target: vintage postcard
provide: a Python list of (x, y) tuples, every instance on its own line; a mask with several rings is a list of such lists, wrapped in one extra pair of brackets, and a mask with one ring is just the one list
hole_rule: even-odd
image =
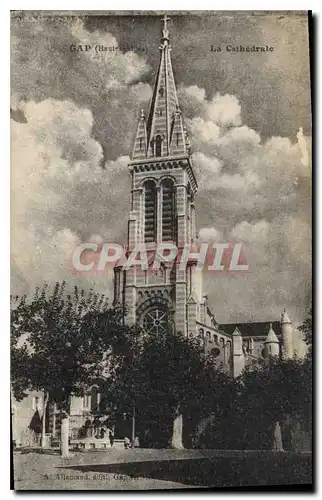
[(311, 229), (312, 187), (310, 53), (311, 14), (306, 11), (125, 11), (11, 11), (11, 373), (12, 487), (16, 490), (150, 490), (202, 488), (312, 489), (312, 320)]

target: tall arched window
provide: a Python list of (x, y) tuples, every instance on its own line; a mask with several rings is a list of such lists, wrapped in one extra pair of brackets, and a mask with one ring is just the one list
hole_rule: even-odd
[(162, 148), (162, 139), (160, 135), (157, 135), (155, 141), (155, 155), (156, 157), (160, 157), (161, 156)]
[(157, 194), (156, 185), (152, 180), (145, 182), (144, 187), (144, 197), (145, 214), (144, 237), (144, 242), (152, 242), (156, 241), (157, 217)]
[(162, 241), (176, 241), (176, 233), (175, 194), (175, 189), (173, 180), (169, 179), (165, 179), (162, 183)]

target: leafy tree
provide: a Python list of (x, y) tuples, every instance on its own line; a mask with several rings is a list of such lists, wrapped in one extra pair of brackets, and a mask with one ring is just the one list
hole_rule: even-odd
[[(246, 448), (265, 448), (272, 449), (273, 432), (276, 422), (280, 422), (285, 429), (290, 419), (306, 423), (310, 431), (311, 419), (312, 389), (310, 364), (305, 360), (296, 358), (287, 360), (274, 358), (270, 359), (246, 368), (239, 380), (240, 389), (237, 402), (236, 421), (236, 427), (239, 428), (240, 446)], [(286, 448), (291, 447), (284, 433)]]
[(227, 395), (230, 382), (227, 376), (214, 369), (213, 360), (204, 357), (198, 341), (185, 338), (182, 334), (169, 331), (160, 335), (151, 334), (141, 339), (134, 363), (120, 367), (118, 375), (109, 389), (108, 398), (120, 411), (129, 412), (134, 402), (136, 407), (138, 433), (141, 441), (150, 445), (166, 447), (170, 444), (173, 448), (182, 448), (184, 444), (192, 445), (191, 437), (201, 419), (206, 417), (210, 411), (224, 414), (224, 408), (227, 404)]
[(307, 345), (308, 345), (308, 351), (310, 356), (312, 353), (312, 305), (307, 315), (307, 317), (303, 323), (299, 328), (300, 332), (301, 330), (305, 335), (304, 339)]
[(29, 302), (26, 297), (16, 297), (11, 311), (11, 337), (12, 341), (11, 360), (12, 391), (16, 399), (23, 399), (26, 390), (43, 390), (45, 395), (44, 417), (48, 400), (58, 403), (59, 407), (68, 413), (70, 396), (82, 396), (95, 383), (104, 379), (112, 378), (117, 366), (121, 363), (124, 356), (128, 356), (131, 349), (131, 328), (124, 325), (122, 310), (115, 308), (109, 308), (107, 298), (103, 295), (96, 294), (91, 291), (87, 296), (84, 291), (75, 287), (71, 295), (66, 290), (66, 283), (57, 283), (51, 293), (47, 285), (36, 290), (35, 294)]
[[(27, 395), (26, 391), (29, 386), (29, 381), (28, 374), (30, 354), (26, 344), (20, 342), (23, 334), (16, 323), (16, 319), (19, 313), (14, 309), (11, 313), (11, 336), (10, 340), (11, 354), (11, 389), (17, 401), (21, 401)], [(26, 297), (15, 297), (12, 302), (21, 310), (25, 307)]]

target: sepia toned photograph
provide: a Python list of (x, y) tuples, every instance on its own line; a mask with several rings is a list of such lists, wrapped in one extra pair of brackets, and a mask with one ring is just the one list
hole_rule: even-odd
[(312, 401), (312, 116), (311, 112), (312, 22), (311, 11), (26, 11), (11, 11), (10, 45), (11, 97), (10, 122), (11, 152), (11, 246), (10, 337), (11, 487), (15, 490), (124, 490), (312, 491)]

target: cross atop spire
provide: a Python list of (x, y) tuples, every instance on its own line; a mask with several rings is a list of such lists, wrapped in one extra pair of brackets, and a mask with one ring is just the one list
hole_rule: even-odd
[(168, 39), (169, 35), (169, 29), (168, 31), (167, 21), (170, 21), (170, 18), (165, 14), (161, 22), (164, 23), (163, 29), (162, 32), (164, 40), (165, 38)]

